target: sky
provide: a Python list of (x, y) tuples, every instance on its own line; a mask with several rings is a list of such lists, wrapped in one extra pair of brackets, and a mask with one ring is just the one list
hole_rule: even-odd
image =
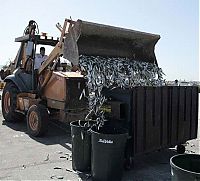
[(164, 78), (167, 80), (199, 80), (199, 1), (197, 0), (117, 0), (41, 0), (16, 0), (0, 0), (0, 65), (3, 65), (15, 58), (20, 45), (19, 43), (13, 42), (15, 38), (23, 35), (23, 31), (28, 24), (28, 21), (32, 19), (38, 23), (40, 32), (47, 32), (50, 36), (59, 37), (60, 33), (55, 25), (59, 22), (63, 24), (65, 18), (71, 17), (74, 20), (81, 19), (87, 21), (115, 26), (157, 34), (161, 35), (161, 38), (156, 45), (155, 52), (157, 58), (158, 64), (163, 70), (165, 74)]

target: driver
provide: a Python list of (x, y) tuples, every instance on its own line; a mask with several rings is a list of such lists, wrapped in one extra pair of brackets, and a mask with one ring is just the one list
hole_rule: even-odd
[(41, 65), (47, 57), (47, 55), (45, 55), (45, 49), (46, 48), (42, 47), (40, 49), (40, 54), (36, 54), (35, 57), (35, 59), (34, 70), (38, 70), (39, 69)]

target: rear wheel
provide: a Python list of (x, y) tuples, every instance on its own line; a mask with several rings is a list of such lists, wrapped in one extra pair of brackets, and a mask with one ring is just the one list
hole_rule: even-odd
[(6, 121), (11, 122), (20, 121), (18, 120), (23, 120), (23, 115), (17, 112), (16, 113), (17, 101), (17, 94), (20, 92), (16, 85), (12, 82), (7, 82), (3, 90), (2, 99), (2, 110), (3, 116), (5, 120)]
[(47, 128), (48, 124), (49, 117), (47, 109), (44, 105), (39, 104), (37, 105), (32, 105), (29, 109), (27, 115), (27, 123), (28, 133), (33, 136), (37, 137), (42, 136), (47, 132), (48, 126)]

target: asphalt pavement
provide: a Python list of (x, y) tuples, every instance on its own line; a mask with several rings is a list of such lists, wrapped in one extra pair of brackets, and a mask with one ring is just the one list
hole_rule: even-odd
[[(4, 121), (0, 109), (0, 180), (68, 180), (72, 181), (85, 180), (91, 180), (90, 174), (79, 173), (72, 171), (71, 143), (70, 128), (61, 124), (53, 123), (49, 124), (49, 130), (46, 136), (42, 138), (34, 138), (29, 136), (26, 131), (26, 122), (24, 121), (16, 123), (8, 123)], [(134, 168), (128, 171), (124, 171), (123, 177), (123, 181), (136, 181), (171, 180), (171, 176), (169, 160), (171, 156), (175, 155), (177, 153), (172, 149), (166, 149), (135, 157), (134, 162)], [(188, 142), (186, 149), (188, 153), (200, 153), (200, 138)]]

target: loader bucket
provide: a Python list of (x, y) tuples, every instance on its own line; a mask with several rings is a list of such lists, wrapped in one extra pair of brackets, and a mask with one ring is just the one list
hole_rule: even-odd
[(157, 63), (156, 58), (154, 52), (155, 45), (161, 36), (158, 35), (141, 32), (112, 26), (100, 24), (78, 20), (74, 24), (70, 29), (65, 39), (64, 46), (64, 57), (70, 60), (73, 64), (78, 64), (79, 55), (95, 56), (114, 57), (123, 57), (130, 58), (135, 60), (148, 62), (153, 63)]

